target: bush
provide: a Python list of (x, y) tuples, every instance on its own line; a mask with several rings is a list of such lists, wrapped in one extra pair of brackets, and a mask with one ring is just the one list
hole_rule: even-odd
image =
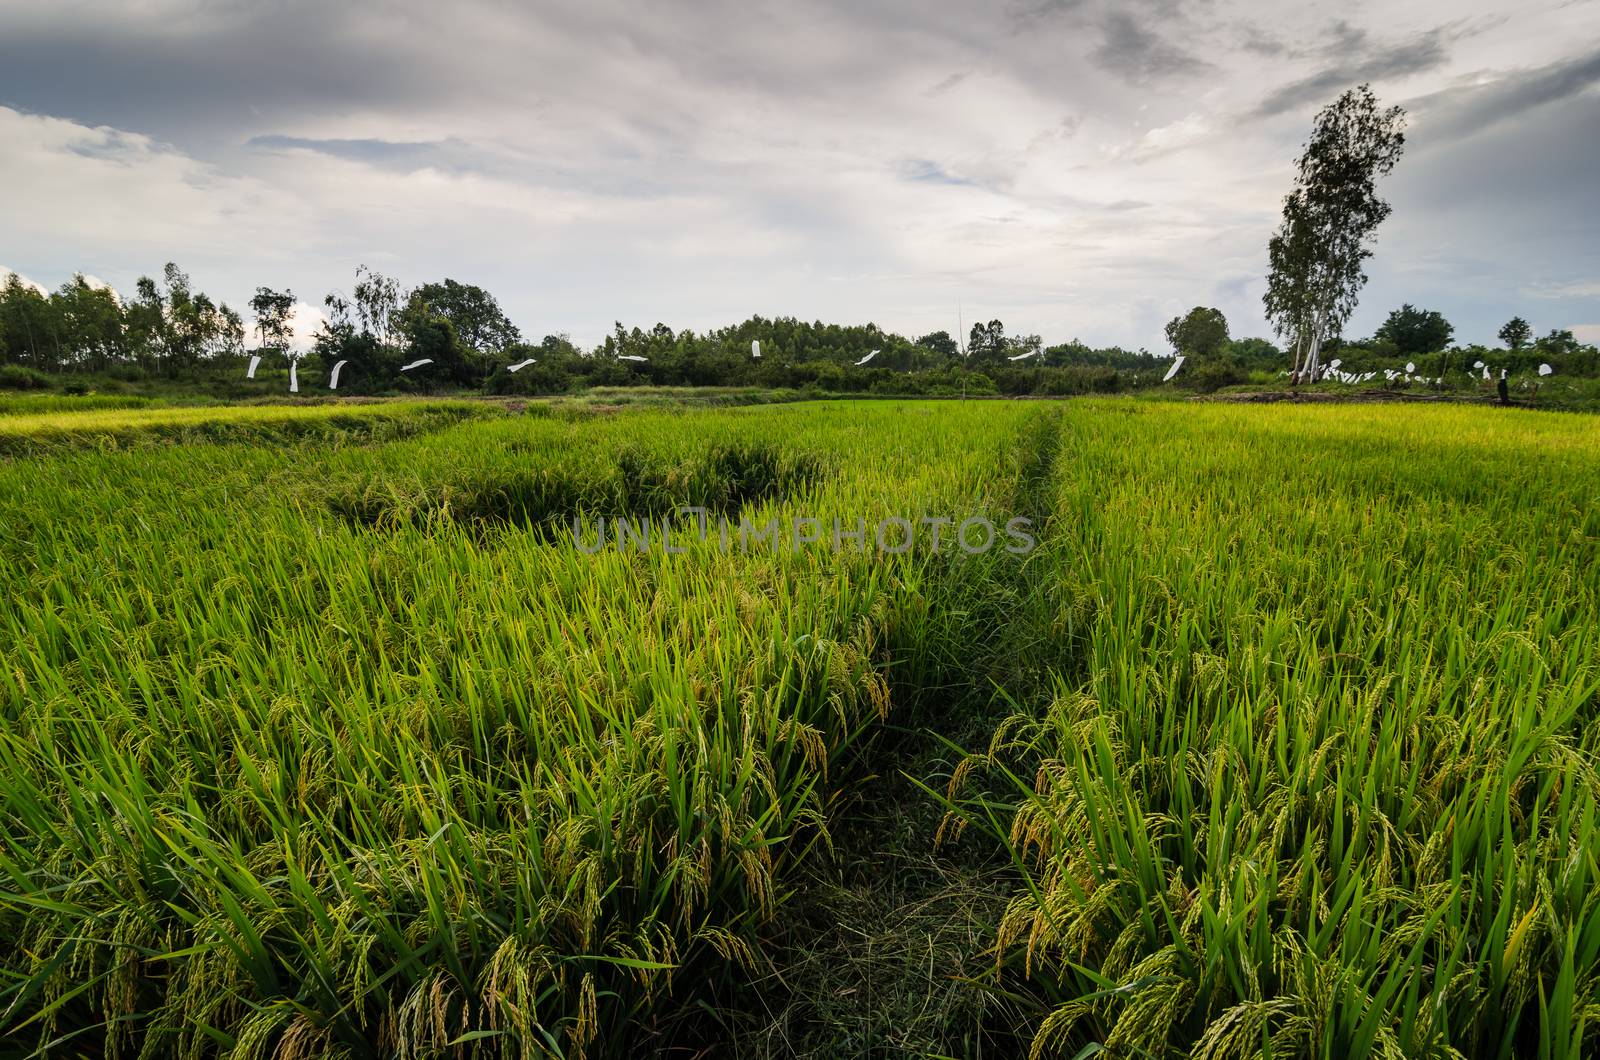
[(1230, 361), (1213, 359), (1201, 361), (1188, 375), (1188, 382), (1199, 393), (1212, 393), (1225, 387), (1242, 384), (1248, 381), (1245, 372), (1236, 364)]
[(0, 365), (0, 389), (29, 390), (42, 390), (51, 388), (52, 382), (49, 376), (35, 369), (20, 365)]

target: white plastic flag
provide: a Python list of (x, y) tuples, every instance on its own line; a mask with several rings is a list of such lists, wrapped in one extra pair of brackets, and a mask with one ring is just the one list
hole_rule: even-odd
[(1553, 374), (1553, 366), (1547, 363), (1540, 363), (1538, 370), (1538, 374), (1541, 376), (1547, 376)]
[(507, 372), (514, 373), (537, 362), (537, 358), (529, 358), (516, 364), (508, 366)]
[(399, 369), (402, 372), (407, 372), (420, 367), (433, 363), (432, 358), (424, 358), (412, 362), (403, 366)]
[(297, 374), (297, 369), (298, 359), (290, 359), (290, 376), (289, 393), (299, 393)]
[(761, 350), (759, 340), (752, 340), (751, 348), (753, 358), (758, 359), (761, 357)]
[(1185, 356), (1180, 355), (1174, 358), (1174, 362), (1165, 374), (1162, 380), (1163, 383), (1167, 382), (1174, 378), (1177, 373), (1186, 360)]
[(348, 363), (347, 360), (340, 360), (334, 364), (330, 374), (329, 389), (333, 390), (337, 389), (340, 374), (343, 367)]
[(251, 357), (248, 365), (246, 378), (254, 380), (257, 369), (261, 360), (261, 356), (257, 355)]
[(874, 349), (855, 363), (855, 366), (861, 366), (866, 364), (872, 360), (881, 350)]

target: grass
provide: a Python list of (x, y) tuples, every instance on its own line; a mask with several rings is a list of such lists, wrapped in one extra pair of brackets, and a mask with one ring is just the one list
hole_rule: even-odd
[(1600, 1031), (1600, 776), (1600, 516), (1592, 502), (1598, 451), (1589, 421), (1455, 408), (1403, 413), (1377, 409), (1185, 410), (1072, 407), (1065, 415), (1067, 443), (1050, 555), (1054, 693), (1020, 709), (972, 766), (1002, 774), (1010, 796), (957, 805), (958, 817), (992, 830), (1027, 877), (999, 932), (999, 968), (1053, 1000), (1034, 1043), (1036, 1056), (1098, 1042), (1117, 1055), (1278, 1056), (1588, 1056)]
[[(9, 412), (0, 405), (0, 457), (37, 455), (81, 449), (114, 449), (162, 444), (230, 443), (264, 445), (306, 440), (330, 444), (352, 440), (378, 440), (422, 432), (494, 411), (483, 405), (461, 402), (413, 402), (350, 406), (126, 407), (113, 403), (88, 408), (50, 403), (37, 412), (26, 403)], [(72, 398), (61, 402), (83, 402), (91, 398)]]
[[(1045, 1055), (1583, 1057), (1600, 1043), (1600, 779), (1600, 517), (1592, 500), (1600, 451), (1589, 419), (1466, 407), (1263, 407), (1098, 400), (1069, 403), (846, 402), (595, 414), (549, 408), (428, 425), (407, 405), (307, 410), (142, 410), (0, 420), (28, 456), (0, 465), (0, 704), (0, 933), (0, 1031), (27, 1056), (601, 1056), (733, 1050), (749, 1055)], [(824, 547), (725, 549), (676, 522), (683, 550), (578, 547), (569, 520), (648, 514), (656, 527), (681, 503), (744, 521), (965, 514), (1031, 515), (1042, 547), (1026, 556), (919, 547), (894, 555)], [(316, 432), (354, 414), (412, 425), (344, 447)], [(92, 414), (116, 426), (66, 430)]]
[(466, 474), (479, 483), (538, 472), (573, 481), (628, 454), (664, 470), (659, 490), (690, 480), (675, 469), (737, 471), (722, 455), (778, 435), (836, 465), (844, 452), (870, 461), (874, 474), (813, 477), (757, 504), (820, 516), (899, 511), (905, 501), (973, 505), (991, 487), (1009, 423), (989, 412), (953, 419), (912, 408), (879, 410), (875, 424), (841, 409), (566, 420), (528, 417), (475, 424), (377, 449), (299, 452), (295, 463), (264, 447), (174, 447), (14, 463), (0, 492), (5, 522), (28, 531), (5, 544), (5, 734), (0, 746), (7, 834), (1, 928), (19, 944), (5, 968), (4, 1000), (13, 1039), (120, 1053), (430, 1055), (441, 1051), (567, 1053), (674, 1039), (677, 1001), (760, 962), (754, 946), (789, 894), (791, 874), (825, 838), (840, 756), (874, 730), (891, 706), (883, 670), (892, 650), (908, 679), (958, 621), (936, 606), (937, 557), (913, 555), (889, 564), (846, 553), (758, 551), (731, 560), (710, 540), (681, 557), (610, 550), (591, 556), (511, 524), (488, 536), (443, 516), (366, 526), (340, 517), (334, 501), (380, 478), (400, 491)]
[(152, 399), (140, 396), (113, 394), (95, 394), (67, 395), (48, 393), (0, 393), (0, 417), (97, 410), (141, 408), (152, 404)]

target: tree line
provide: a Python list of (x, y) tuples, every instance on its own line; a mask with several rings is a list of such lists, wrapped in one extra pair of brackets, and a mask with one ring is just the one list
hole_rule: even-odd
[[(187, 273), (168, 263), (160, 279), (140, 278), (129, 301), (80, 276), (47, 293), (12, 275), (0, 289), (0, 374), (0, 386), (39, 374), (81, 373), (177, 379), (238, 370), (246, 356), (310, 373), (341, 365), (341, 388), (368, 392), (445, 388), (507, 393), (557, 393), (596, 385), (755, 386), (897, 393), (1078, 393), (1159, 383), (1172, 361), (1142, 349), (1093, 348), (1076, 340), (1047, 347), (1037, 334), (1010, 334), (1000, 319), (975, 323), (964, 337), (938, 330), (912, 339), (876, 327), (757, 317), (709, 332), (616, 326), (598, 345), (583, 351), (562, 334), (527, 340), (488, 290), (449, 278), (408, 289), (396, 278), (358, 266), (350, 296), (335, 292), (324, 299), (325, 319), (308, 348), (293, 342), (294, 292), (261, 287), (249, 301), (254, 323), (248, 334), (239, 312), (195, 289)], [(1166, 336), (1189, 384), (1206, 390), (1246, 381), (1254, 371), (1288, 374), (1292, 383), (1318, 379), (1336, 350), (1341, 364), (1364, 368), (1390, 367), (1395, 359), (1424, 359), (1433, 378), (1493, 356), (1497, 367), (1519, 372), (1549, 362), (1566, 375), (1600, 374), (1597, 352), (1558, 329), (1536, 340), (1528, 322), (1516, 316), (1499, 331), (1502, 350), (1453, 346), (1454, 328), (1439, 312), (1404, 304), (1368, 339), (1346, 340), (1341, 334), (1356, 306), (1378, 227), (1392, 210), (1377, 194), (1377, 180), (1392, 170), (1403, 152), (1405, 112), (1381, 106), (1367, 85), (1347, 91), (1318, 114), (1268, 249), (1266, 316), (1285, 347), (1261, 338), (1232, 339), (1221, 311), (1200, 305), (1167, 324)]]
[[(359, 392), (478, 388), (493, 393), (555, 393), (592, 386), (758, 386), (919, 393), (1072, 393), (1115, 390), (1157, 381), (1170, 360), (1146, 350), (1091, 346), (1078, 340), (1046, 346), (1038, 334), (1011, 334), (999, 319), (975, 323), (964, 337), (940, 329), (912, 339), (870, 324), (847, 325), (755, 316), (735, 325), (699, 332), (657, 324), (648, 329), (618, 325), (597, 344), (584, 350), (562, 334), (526, 339), (489, 291), (449, 278), (408, 289), (396, 278), (359, 266), (349, 293), (330, 293), (323, 301), (325, 319), (308, 345), (294, 342), (295, 293), (261, 286), (249, 301), (250, 325), (230, 306), (197, 290), (186, 272), (169, 263), (159, 279), (141, 278), (129, 300), (80, 276), (47, 293), (13, 275), (0, 288), (0, 366), (43, 375), (109, 375), (124, 379), (191, 380), (243, 375), (248, 358), (262, 357), (262, 378), (274, 378), (293, 361), (307, 380), (341, 362), (340, 389)], [(1248, 354), (1268, 343), (1250, 340), (1233, 348)], [(403, 375), (402, 367), (427, 360), (426, 370)]]

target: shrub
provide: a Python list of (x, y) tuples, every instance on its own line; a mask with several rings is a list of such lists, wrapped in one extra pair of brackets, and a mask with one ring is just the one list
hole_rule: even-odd
[(42, 390), (51, 388), (51, 380), (49, 376), (35, 369), (21, 365), (0, 365), (0, 389), (29, 390)]
[(1225, 387), (1242, 384), (1248, 381), (1245, 372), (1234, 362), (1223, 360), (1203, 360), (1189, 374), (1189, 383), (1199, 393), (1212, 393)]

